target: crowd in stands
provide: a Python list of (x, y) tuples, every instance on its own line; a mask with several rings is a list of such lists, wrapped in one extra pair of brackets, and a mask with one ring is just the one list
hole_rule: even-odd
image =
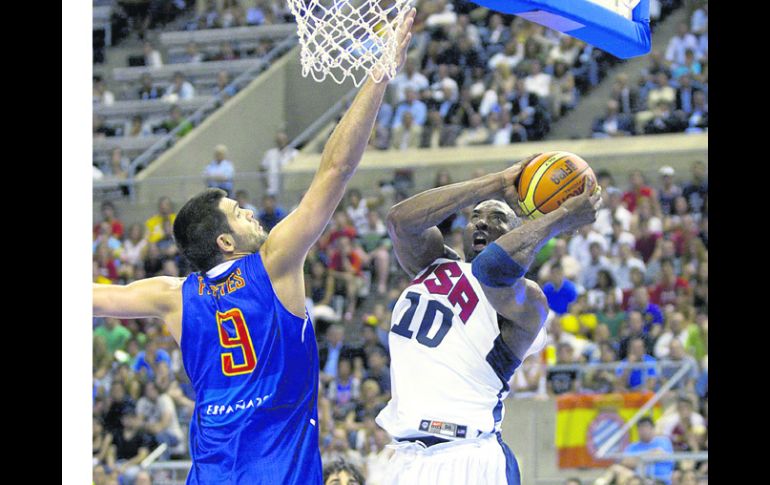
[[(705, 163), (694, 162), (689, 176), (664, 165), (651, 181), (635, 171), (624, 181), (603, 170), (596, 173), (606, 198), (595, 224), (548, 242), (527, 274), (544, 288), (551, 310), (548, 320), (549, 344), (544, 351), (525, 360), (511, 380), (512, 396), (541, 398), (568, 392), (591, 393), (657, 391), (685, 362), (690, 369), (662, 400), (663, 413), (649, 434), (678, 451), (706, 450), (708, 443), (708, 183)], [(410, 281), (396, 263), (383, 219), (396, 194), (391, 184), (371, 191), (350, 190), (306, 262), (306, 297), (318, 336), (321, 379), (319, 406), (322, 457), (326, 464), (342, 459), (361, 469), (368, 483), (376, 485), (387, 461), (389, 436), (374, 423), (374, 418), (390, 397), (388, 338), (392, 305)], [(180, 351), (160, 322), (148, 319), (105, 319), (94, 319), (94, 462), (100, 474), (134, 476), (139, 470), (134, 466), (159, 443), (167, 443), (170, 458), (185, 458), (186, 434), (195, 396), (182, 366)], [(191, 269), (178, 252), (171, 233), (176, 205), (166, 197), (159, 199), (157, 212), (142, 223), (124, 224), (112, 203), (105, 202), (94, 228), (93, 278), (96, 283), (124, 283), (156, 275), (185, 276)], [(272, 228), (291, 208), (282, 208), (270, 194), (254, 205), (247, 191), (235, 188), (235, 196), (243, 207), (254, 210), (265, 228)], [(465, 209), (442, 225), (446, 243), (463, 255), (461, 234), (470, 214)], [(666, 483), (683, 485), (690, 482), (671, 476), (707, 475), (707, 462), (687, 467), (669, 465)], [(633, 483), (621, 480), (635, 469), (619, 462), (605, 484)], [(613, 363), (610, 369), (552, 367), (578, 363)], [(452, 183), (448, 171), (437, 171), (435, 186)], [(226, 162), (226, 148), (217, 146), (213, 166)]]
[(591, 131), (593, 137), (600, 138), (649, 134), (674, 133), (704, 133), (708, 128), (708, 2), (694, 10), (689, 21), (678, 25), (676, 34), (670, 39), (664, 51), (653, 49), (645, 66), (634, 80), (625, 74), (620, 74), (613, 79), (612, 93), (606, 105), (606, 112), (594, 120)]

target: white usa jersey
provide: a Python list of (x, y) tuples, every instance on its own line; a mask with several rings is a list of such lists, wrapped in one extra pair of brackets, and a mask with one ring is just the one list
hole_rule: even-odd
[[(389, 337), (392, 398), (375, 421), (393, 437), (403, 438), (428, 434), (447, 439), (474, 438), (483, 433), (499, 431), (504, 414), (503, 402), (510, 389), (508, 382), (521, 362), (503, 342), (499, 329), (497, 313), (485, 296), (478, 280), (472, 275), (470, 263), (442, 257), (418, 274), (398, 299), (392, 313), (391, 330)], [(527, 355), (540, 350), (533, 347), (545, 345), (545, 332), (543, 328)]]

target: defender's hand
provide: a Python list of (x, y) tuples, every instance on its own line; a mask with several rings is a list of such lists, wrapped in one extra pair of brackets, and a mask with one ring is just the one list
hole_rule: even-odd
[(597, 216), (597, 212), (602, 205), (601, 189), (593, 179), (586, 182), (586, 186), (582, 194), (569, 198), (562, 204), (561, 208), (565, 209), (567, 213), (565, 220), (565, 231), (571, 231), (576, 230), (583, 226), (594, 223)]
[[(405, 14), (403, 22), (398, 28), (396, 32), (396, 41), (398, 45), (397, 56), (397, 67), (395, 72), (396, 74), (401, 70), (405, 63), (407, 56), (408, 49), (412, 36), (411, 29), (413, 25), (416, 14), (416, 9), (413, 8)], [(385, 74), (382, 78), (382, 82), (388, 83), (391, 79)], [(373, 73), (379, 74), (379, 72), (375, 70)]]

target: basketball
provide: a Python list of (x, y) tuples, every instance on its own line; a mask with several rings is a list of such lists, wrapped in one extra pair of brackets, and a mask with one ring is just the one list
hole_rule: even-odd
[(556, 209), (569, 198), (583, 193), (584, 187), (588, 179), (596, 183), (595, 174), (586, 161), (576, 154), (562, 151), (553, 151), (541, 154), (528, 163), (521, 174), (518, 184), (518, 203), (525, 216), (531, 219), (535, 219)]

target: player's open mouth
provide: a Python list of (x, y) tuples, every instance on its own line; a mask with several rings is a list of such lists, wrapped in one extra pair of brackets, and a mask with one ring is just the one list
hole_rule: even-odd
[(473, 249), (478, 252), (482, 251), (487, 245), (488, 237), (486, 233), (479, 231), (473, 232)]

